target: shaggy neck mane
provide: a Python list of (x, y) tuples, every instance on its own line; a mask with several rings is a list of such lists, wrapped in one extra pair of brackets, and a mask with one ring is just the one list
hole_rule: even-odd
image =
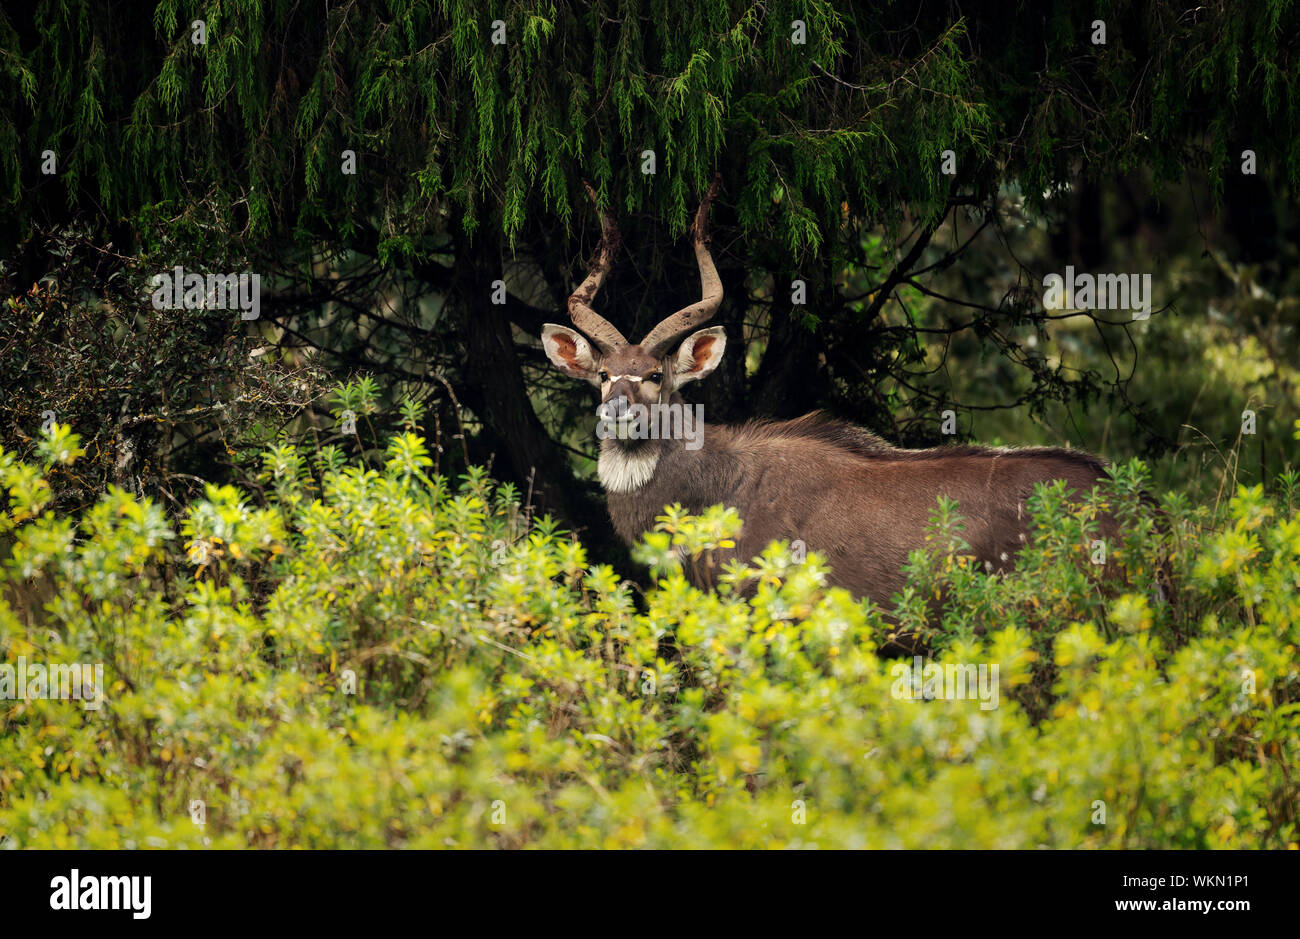
[(658, 465), (661, 449), (657, 441), (649, 442), (637, 448), (625, 448), (610, 440), (603, 440), (597, 466), (598, 478), (607, 492), (622, 494), (632, 492), (646, 485), (653, 476)]
[(924, 449), (902, 449), (893, 446), (880, 437), (864, 429), (826, 416), (823, 412), (816, 411), (788, 421), (754, 421), (733, 429), (735, 443), (795, 438), (818, 441), (869, 459), (893, 461), (925, 461), (968, 456), (995, 456), (1011, 458), (1053, 456), (1087, 463), (1103, 473), (1105, 462), (1083, 451), (1049, 447), (991, 447), (975, 445), (946, 445)]

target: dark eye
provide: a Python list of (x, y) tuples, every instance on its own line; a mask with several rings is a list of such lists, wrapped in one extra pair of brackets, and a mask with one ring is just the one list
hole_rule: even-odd
[(656, 383), (661, 383), (663, 378), (663, 372), (656, 372), (649, 376), (649, 381)]
[(602, 383), (607, 382), (609, 377), (607, 371), (601, 370), (598, 374), (599, 379)]

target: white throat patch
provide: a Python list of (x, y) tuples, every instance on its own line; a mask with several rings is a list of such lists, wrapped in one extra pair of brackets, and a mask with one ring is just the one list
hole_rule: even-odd
[(653, 476), (659, 457), (658, 448), (646, 448), (641, 452), (629, 452), (617, 445), (602, 446), (597, 467), (598, 477), (602, 485), (608, 492), (621, 493), (631, 492), (645, 485)]

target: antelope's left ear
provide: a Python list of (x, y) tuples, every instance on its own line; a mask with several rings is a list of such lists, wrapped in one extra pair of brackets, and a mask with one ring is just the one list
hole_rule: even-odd
[(590, 345), (585, 337), (573, 329), (559, 325), (547, 323), (543, 325), (541, 337), (544, 350), (549, 359), (561, 370), (572, 377), (595, 382), (598, 367)]
[(674, 373), (675, 385), (679, 387), (691, 381), (706, 377), (717, 367), (725, 350), (726, 340), (724, 327), (716, 326), (695, 332), (684, 340), (676, 353), (674, 365)]

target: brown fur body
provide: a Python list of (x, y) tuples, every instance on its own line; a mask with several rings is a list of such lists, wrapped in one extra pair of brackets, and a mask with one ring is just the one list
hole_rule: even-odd
[[(828, 559), (832, 583), (883, 604), (904, 585), (903, 567), (909, 552), (924, 545), (926, 526), (941, 494), (957, 500), (965, 526), (963, 534), (977, 560), (997, 570), (1009, 569), (1028, 538), (1030, 519), (1025, 503), (1036, 483), (1064, 479), (1069, 488), (1084, 494), (1106, 475), (1104, 462), (1083, 452), (1046, 448), (998, 449), (962, 445), (922, 450), (898, 450), (858, 427), (824, 419), (816, 412), (794, 420), (734, 426), (705, 425), (702, 448), (689, 451), (680, 440), (643, 441), (635, 446), (658, 448), (658, 461), (648, 482), (630, 492), (607, 493), (611, 518), (619, 534), (630, 543), (652, 529), (665, 504), (679, 503), (695, 513), (720, 502), (735, 507), (745, 523), (735, 549), (719, 559), (736, 556), (746, 560), (760, 553), (771, 540), (799, 540)], [(623, 442), (605, 441), (605, 447), (624, 447)]]

